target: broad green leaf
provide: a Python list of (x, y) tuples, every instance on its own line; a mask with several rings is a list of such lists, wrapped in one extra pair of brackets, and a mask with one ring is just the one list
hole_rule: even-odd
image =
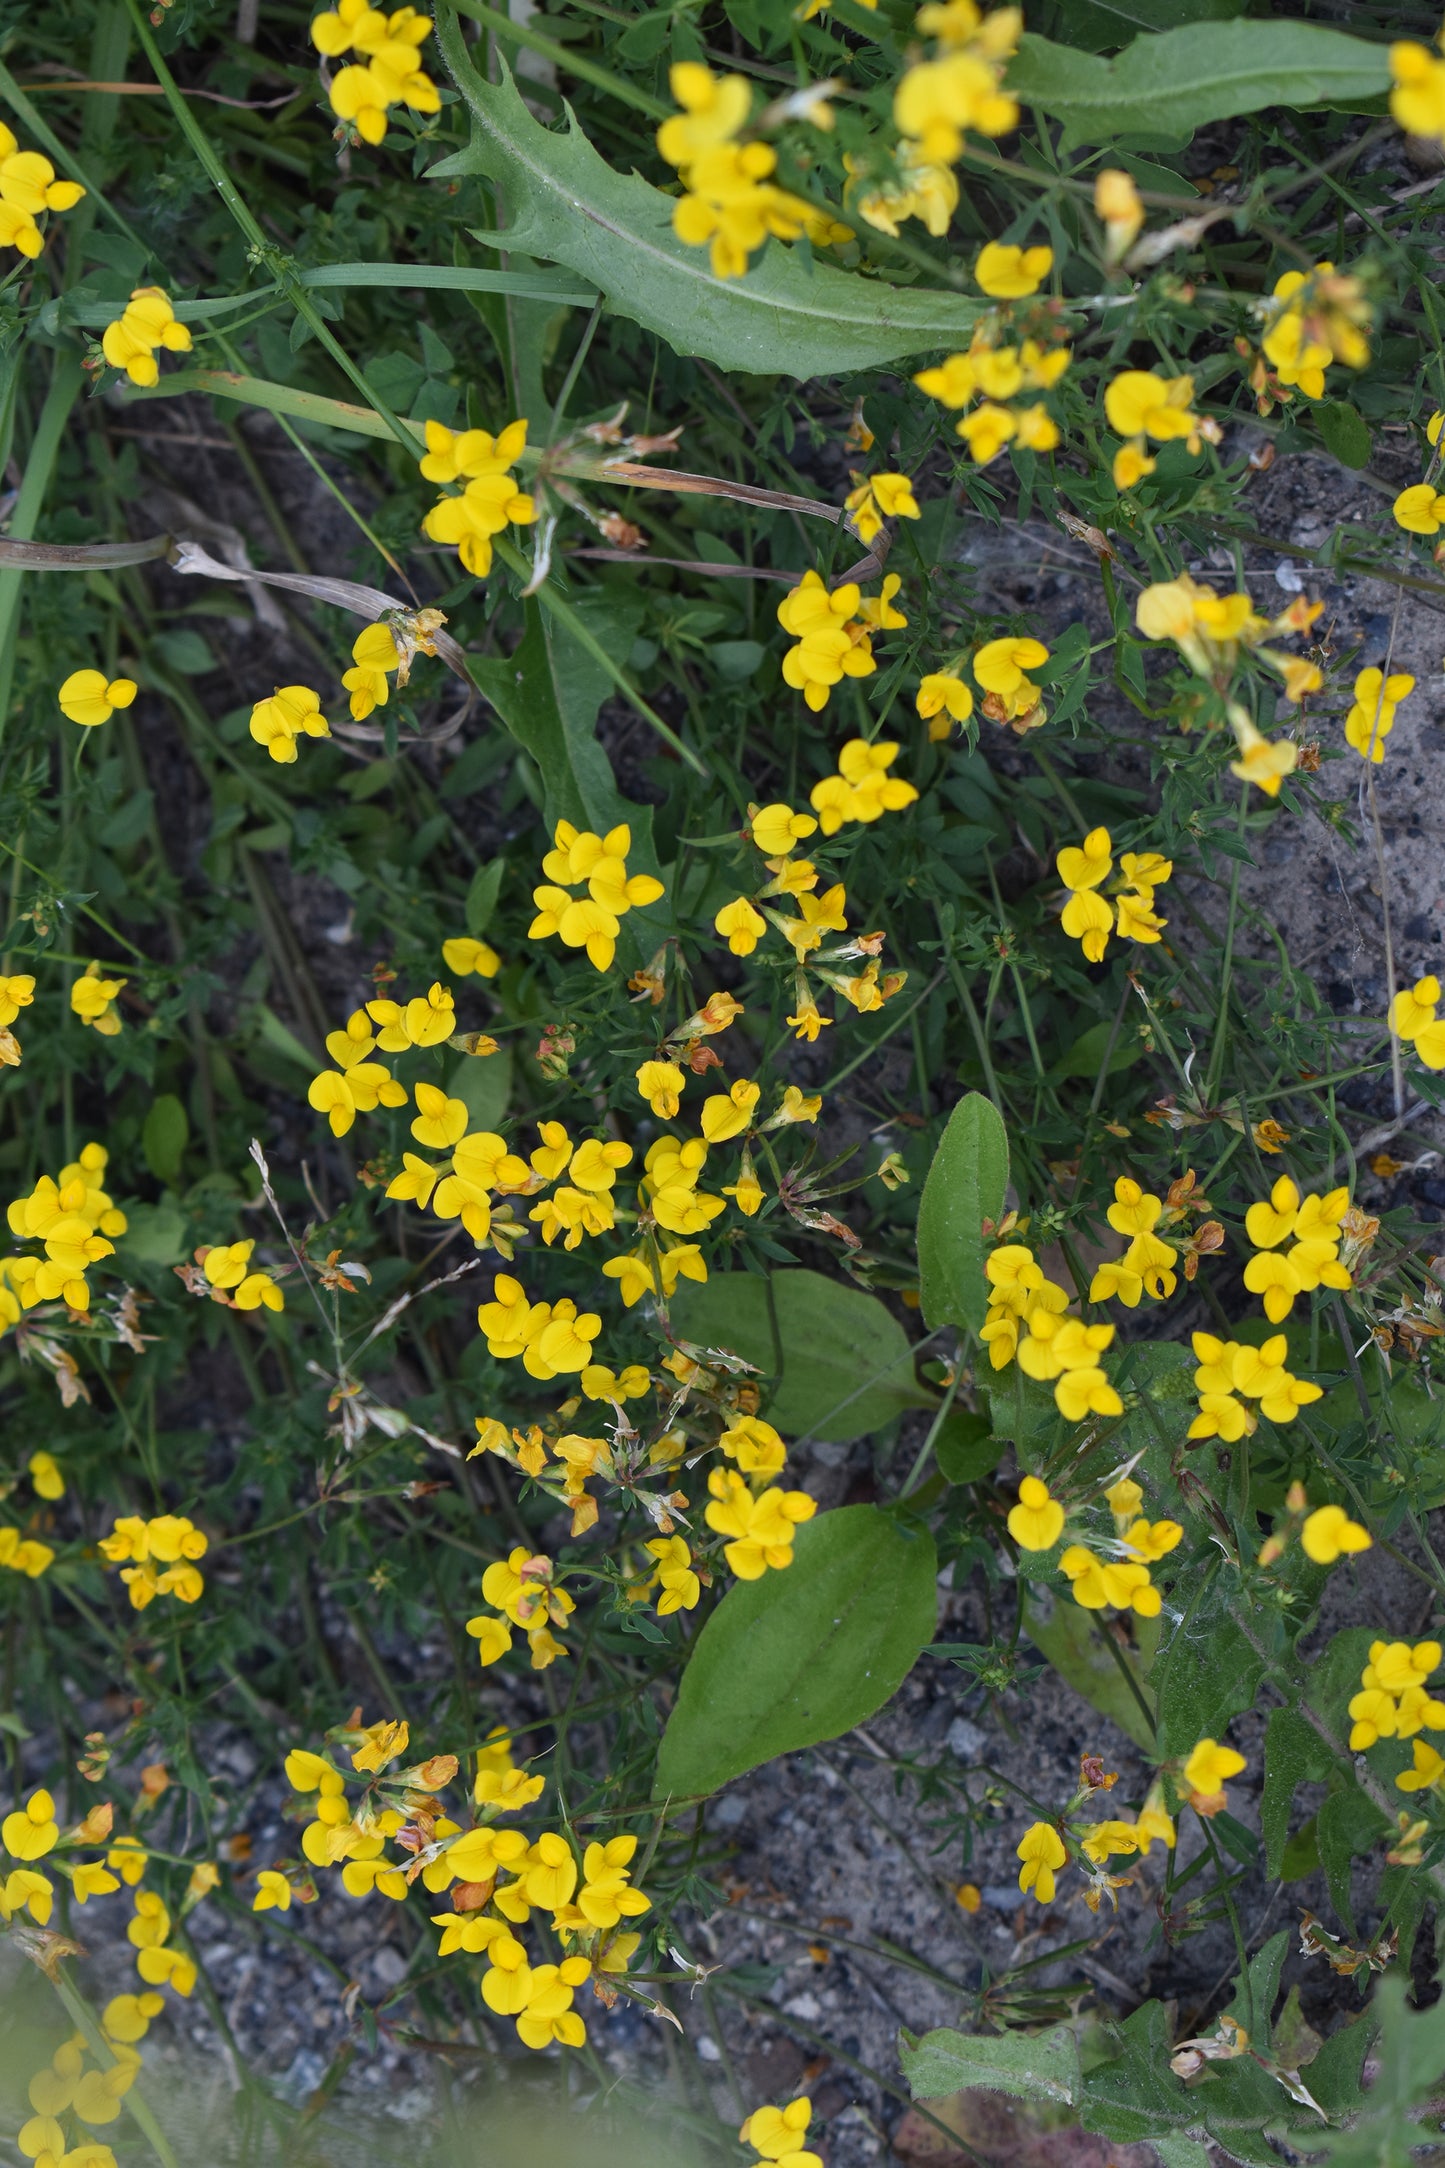
[(1251, 2041), (1263, 2049), (1271, 2044), (1273, 2009), (1278, 1998), (1282, 1966), (1293, 1939), (1293, 1930), (1283, 1929), (1271, 1937), (1248, 1963), (1247, 1975), (1235, 1975), (1235, 1996), (1228, 2013), (1250, 2033)]
[(1190, 2094), (1170, 2070), (1168, 2060), (1172, 2045), (1168, 2017), (1161, 2002), (1149, 2000), (1124, 2021), (1106, 2026), (1105, 2044), (1118, 2051), (1109, 2061), (1092, 2067), (1084, 2077), (1080, 2118), (1086, 2129), (1119, 2143), (1145, 2141), (1199, 2121)]
[(447, 1080), (447, 1090), (450, 1095), (461, 1099), (467, 1106), (470, 1130), (495, 1130), (505, 1115), (511, 1094), (513, 1067), (511, 1047), (502, 1045), (495, 1054), (487, 1056), (462, 1055)]
[(705, 1284), (681, 1282), (671, 1305), (671, 1323), (677, 1336), (699, 1346), (731, 1349), (776, 1382), (761, 1411), (784, 1434), (841, 1443), (880, 1429), (907, 1409), (937, 1404), (914, 1380), (912, 1347), (897, 1319), (877, 1297), (800, 1268), (764, 1276), (748, 1273), (713, 1274)]
[[(1111, 1720), (1146, 1753), (1154, 1751), (1154, 1730), (1102, 1638), (1107, 1628), (1067, 1594), (1047, 1584), (1025, 1584), (1023, 1626), (1029, 1638), (1058, 1673), (1089, 1705)], [(1119, 1649), (1146, 1705), (1151, 1701), (1143, 1676), (1159, 1640), (1158, 1621), (1136, 1620), (1139, 1653)]]
[(990, 1100), (973, 1091), (962, 1098), (952, 1112), (928, 1172), (919, 1209), (917, 1238), (922, 1312), (930, 1330), (952, 1323), (977, 1332), (984, 1322), (988, 1304), (988, 1285), (984, 1272), (985, 1241), (981, 1222), (1002, 1217), (1009, 1170), (1008, 1142), (1002, 1118)]
[(1203, 2144), (1190, 2136), (1175, 2134), (1154, 2138), (1153, 2144), (1160, 2168), (1213, 2168), (1210, 2155)]
[(1319, 1855), (1335, 1910), (1351, 1936), (1356, 1934), (1352, 1898), (1352, 1869), (1355, 1858), (1371, 1852), (1390, 1825), (1386, 1817), (1355, 1783), (1349, 1782), (1326, 1798), (1318, 1813), (1316, 1827)]
[[(1311, 2157), (1327, 2156), (1336, 2168), (1419, 2168), (1427, 2135), (1418, 2119), (1419, 2104), (1436, 2092), (1445, 2073), (1445, 2001), (1418, 2012), (1408, 2006), (1409, 1982), (1399, 1973), (1380, 1979), (1364, 2019), (1333, 2034), (1310, 2067), (1312, 2081), (1333, 2050), (1356, 2048), (1361, 2059), (1378, 2027), (1375, 2049), (1378, 2069), (1351, 2130), (1314, 2130), (1291, 2135), (1292, 2146)], [(1360, 2099), (1358, 2075), (1346, 2099), (1351, 2106)], [(1319, 2092), (1322, 2103), (1339, 2113), (1334, 2100)]]
[(635, 174), (614, 173), (569, 115), (566, 132), (548, 130), (530, 114), (504, 62), (496, 85), (485, 81), (473, 67), (450, 6), (436, 10), (438, 43), (451, 73), (472, 113), (469, 146), (429, 170), (434, 179), (483, 174), (502, 189), (511, 218), (503, 246), (560, 263), (600, 289), (610, 309), (661, 335), (678, 354), (700, 356), (722, 369), (808, 378), (876, 367), (945, 346), (966, 345), (982, 305), (967, 297), (914, 287), (898, 288), (812, 261), (772, 240), (746, 277), (720, 281), (711, 272), (708, 251), (678, 241), (672, 226), (673, 200)]
[(1049, 1073), (1052, 1078), (1060, 1080), (1072, 1077), (1097, 1078), (1107, 1054), (1108, 1058), (1108, 1073), (1112, 1075), (1130, 1066), (1143, 1056), (1142, 1043), (1122, 1028), (1116, 1032), (1111, 1022), (1106, 1020), (1089, 1027), (1053, 1064)]
[(1142, 31), (1161, 32), (1192, 22), (1229, 20), (1243, 14), (1246, 0), (1057, 0), (1045, 16), (1040, 27), (1066, 44), (1090, 52), (1114, 51)]
[(141, 1205), (129, 1207), (127, 1232), (117, 1240), (117, 1249), (122, 1256), (161, 1266), (180, 1263), (185, 1253), (186, 1220), (182, 1212), (172, 1205)]
[(494, 912), (507, 865), (505, 858), (499, 857), (477, 868), (468, 887), (464, 905), (464, 924), (468, 935), (478, 939), (484, 934)]
[(1002, 1455), (1004, 1441), (992, 1435), (990, 1422), (985, 1416), (954, 1408), (944, 1418), (935, 1443), (935, 1458), (939, 1470), (950, 1484), (959, 1485), (980, 1480), (992, 1473)]
[(778, 1756), (839, 1736), (873, 1714), (896, 1692), (934, 1631), (937, 1607), (935, 1549), (927, 1532), (903, 1528), (877, 1507), (859, 1504), (823, 1514), (799, 1528), (791, 1566), (733, 1586), (707, 1621), (692, 1650), (659, 1751), (654, 1797), (661, 1798), (710, 1794), (737, 1776)]
[(1162, 1758), (1188, 1754), (1202, 1737), (1224, 1738), (1232, 1716), (1251, 1706), (1268, 1657), (1282, 1647), (1283, 1632), (1277, 1608), (1253, 1599), (1232, 1572), (1222, 1567), (1202, 1583), (1184, 1616), (1165, 1640), (1148, 1676), (1159, 1717), (1158, 1750)]
[(1320, 404), (1312, 409), (1327, 449), (1343, 466), (1359, 471), (1368, 465), (1372, 447), (1369, 429), (1358, 409), (1346, 401), (1334, 400)]
[(906, 2033), (900, 2047), (900, 2064), (914, 2099), (936, 2099), (975, 2088), (1066, 2105), (1078, 2103), (1082, 2089), (1078, 2037), (1073, 2027), (1061, 2024), (1039, 2034), (971, 2035), (947, 2029), (932, 2030), (913, 2042)]
[(1137, 38), (1113, 59), (1104, 59), (1025, 33), (1005, 82), (1018, 101), (1064, 123), (1064, 145), (1105, 143), (1118, 135), (1180, 139), (1211, 122), (1273, 106), (1295, 108), (1374, 97), (1390, 88), (1387, 48), (1311, 22), (1264, 21), (1204, 22)]
[(1273, 1878), (1281, 1873), (1289, 1832), (1289, 1823), (1296, 1786), (1304, 1782), (1324, 1782), (1334, 1765), (1334, 1756), (1315, 1728), (1299, 1712), (1279, 1706), (1270, 1712), (1266, 1730), (1264, 1781), (1260, 1817), (1268, 1874)]
[(142, 1131), (142, 1151), (149, 1171), (164, 1185), (174, 1185), (179, 1177), (182, 1159), (189, 1136), (189, 1122), (185, 1107), (179, 1098), (172, 1094), (162, 1094), (154, 1100), (146, 1116)]

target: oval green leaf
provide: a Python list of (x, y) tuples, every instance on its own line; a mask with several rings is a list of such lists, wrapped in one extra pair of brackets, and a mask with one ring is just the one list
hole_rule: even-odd
[(976, 1332), (983, 1325), (987, 1308), (987, 1284), (984, 1273), (983, 1220), (1001, 1218), (1009, 1175), (1008, 1142), (1003, 1122), (994, 1104), (979, 1093), (968, 1093), (953, 1110), (929, 1170), (920, 1205), (917, 1236), (922, 1311), (930, 1330), (952, 1322)]
[(935, 1548), (926, 1531), (902, 1528), (877, 1507), (862, 1505), (831, 1510), (799, 1528), (792, 1566), (731, 1588), (699, 1634), (661, 1743), (653, 1796), (660, 1798), (703, 1796), (777, 1756), (837, 1737), (873, 1714), (897, 1691), (934, 1631), (937, 1607)]
[(912, 1346), (897, 1319), (878, 1298), (801, 1268), (762, 1276), (746, 1273), (712, 1274), (705, 1284), (681, 1283), (671, 1305), (671, 1323), (678, 1336), (697, 1345), (731, 1350), (776, 1382), (761, 1412), (782, 1434), (842, 1443), (881, 1429), (908, 1408), (934, 1408), (937, 1400), (915, 1382)]

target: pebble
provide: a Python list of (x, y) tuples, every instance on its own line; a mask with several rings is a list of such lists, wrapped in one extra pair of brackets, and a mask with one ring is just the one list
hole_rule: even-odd
[(960, 1761), (969, 1762), (977, 1760), (987, 1746), (987, 1735), (970, 1721), (961, 1717), (953, 1720), (946, 1735), (946, 1746)]

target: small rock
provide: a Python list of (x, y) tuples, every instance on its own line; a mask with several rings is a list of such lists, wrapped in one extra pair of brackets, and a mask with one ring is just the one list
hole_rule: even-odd
[(1274, 569), (1274, 578), (1277, 585), (1285, 592), (1292, 595), (1302, 593), (1304, 586), (1304, 579), (1296, 565), (1288, 560), (1281, 560)]
[(328, 2066), (325, 2058), (314, 2049), (304, 2047), (299, 2049), (287, 2071), (274, 2084), (274, 2091), (291, 2106), (300, 2107), (325, 2079)]
[(715, 2040), (707, 2033), (698, 2036), (696, 2043), (696, 2052), (700, 2060), (706, 2063), (715, 2064), (721, 2062), (721, 2051)]
[(734, 1829), (740, 1826), (747, 1816), (747, 1802), (741, 1794), (727, 1794), (712, 1810), (713, 1825), (723, 1829)]
[(960, 1761), (969, 1762), (977, 1760), (987, 1746), (986, 1734), (966, 1718), (958, 1717), (950, 1724), (946, 1737), (946, 1746)]
[(1020, 1894), (1016, 1886), (985, 1886), (981, 1893), (985, 1904), (1002, 1912), (1012, 1912), (1017, 1908), (1020, 1901)]
[(782, 2005), (784, 2014), (808, 2023), (814, 2023), (822, 2016), (822, 2008), (816, 1997), (805, 1991)]
[(377, 1949), (371, 1960), (370, 1969), (373, 1979), (383, 1987), (388, 1989), (396, 1986), (404, 1978), (407, 1968), (406, 1960), (400, 1951), (391, 1946), (385, 1945)]

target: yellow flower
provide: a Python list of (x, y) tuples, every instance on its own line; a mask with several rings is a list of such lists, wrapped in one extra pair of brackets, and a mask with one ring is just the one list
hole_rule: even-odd
[(1164, 380), (1154, 372), (1127, 370), (1112, 379), (1105, 389), (1105, 413), (1111, 427), (1120, 437), (1150, 436), (1160, 441), (1192, 438), (1198, 432), (1198, 419), (1191, 411), (1194, 387), (1192, 378), (1186, 375)]
[[(919, 146), (904, 139), (896, 148), (897, 176), (867, 181), (857, 190), (854, 200), (859, 217), (876, 229), (897, 237), (901, 223), (912, 217), (919, 219), (934, 237), (946, 235), (959, 199), (959, 180), (946, 164), (930, 162), (920, 155)], [(857, 163), (846, 153), (844, 162), (851, 176), (857, 173)]]
[(51, 1851), (60, 1838), (53, 1797), (47, 1790), (40, 1789), (33, 1793), (23, 1808), (10, 1812), (0, 1826), (0, 1841), (13, 1858), (26, 1862), (41, 1858)]
[(1413, 1769), (1402, 1773), (1395, 1778), (1397, 1788), (1407, 1793), (1438, 1788), (1445, 1777), (1445, 1758), (1427, 1743), (1417, 1737), (1412, 1744)]
[(108, 681), (102, 671), (86, 667), (70, 674), (61, 686), (57, 697), (63, 713), (73, 722), (84, 727), (93, 727), (108, 721), (115, 710), (129, 708), (137, 697), (138, 685), (126, 677)]
[(1144, 223), (1144, 210), (1131, 175), (1119, 169), (1103, 168), (1095, 178), (1094, 211), (1105, 227), (1106, 263), (1116, 265), (1128, 251)]
[[(950, 50), (936, 60), (923, 62), (907, 70), (894, 92), (893, 117), (900, 134), (914, 142), (923, 161), (951, 166), (961, 154), (966, 129), (991, 137), (1005, 134), (1017, 124), (1018, 106), (1000, 87), (1001, 68), (995, 58), (975, 50)], [(997, 10), (996, 15), (1018, 18), (1018, 9)]]
[(1372, 1538), (1361, 1525), (1348, 1518), (1343, 1509), (1337, 1505), (1327, 1505), (1309, 1514), (1301, 1530), (1301, 1544), (1307, 1556), (1318, 1565), (1331, 1565), (1342, 1555), (1359, 1553), (1371, 1547)]
[(1065, 1524), (1065, 1508), (1049, 1494), (1046, 1484), (1037, 1477), (1025, 1476), (1020, 1482), (1018, 1503), (1010, 1510), (1007, 1521), (1009, 1532), (1022, 1549), (1035, 1552), (1050, 1550), (1058, 1540)]
[(1445, 61), (1438, 58), (1424, 46), (1411, 41), (1399, 41), (1389, 46), (1388, 58), (1393, 84), (1389, 103), (1392, 116), (1404, 131), (1424, 139), (1445, 142)]
[(284, 1875), (274, 1870), (261, 1870), (257, 1876), (257, 1888), (252, 1904), (252, 1911), (259, 1912), (274, 1908), (283, 1911), (289, 1910), (292, 1902), (292, 1890)]
[(1245, 1756), (1211, 1738), (1203, 1738), (1193, 1748), (1183, 1767), (1183, 1780), (1191, 1793), (1199, 1796), (1193, 1801), (1218, 1799), (1222, 1804), (1225, 1782), (1243, 1771), (1246, 1765)]
[(293, 764), (297, 757), (297, 739), (300, 734), (322, 739), (330, 735), (329, 724), (320, 711), (319, 696), (309, 688), (298, 684), (276, 688), (271, 698), (254, 703), (248, 729), (253, 740), (266, 748), (273, 761), (283, 764)]
[(447, 969), (459, 977), (474, 974), (489, 979), (495, 976), (500, 968), (500, 956), (484, 941), (467, 936), (447, 938), (442, 945), (443, 960)]
[(782, 2163), (785, 2168), (822, 2168), (820, 2157), (803, 2149), (812, 2114), (810, 2098), (801, 2095), (784, 2108), (768, 2105), (755, 2109), (739, 2129), (739, 2138), (766, 2161)]
[(134, 289), (122, 315), (105, 328), (101, 342), (105, 360), (113, 367), (123, 370), (133, 384), (147, 388), (158, 381), (157, 351), (183, 352), (191, 350), (192, 340), (189, 330), (176, 319), (169, 297), (159, 286)]
[(388, 673), (400, 669), (401, 656), (390, 628), (381, 621), (364, 628), (352, 645), (353, 667), (343, 674), (342, 685), (350, 694), (350, 711), (353, 721), (364, 720), (376, 707), (386, 705), (389, 692)]
[(908, 477), (897, 473), (884, 473), (865, 478), (854, 473), (855, 486), (845, 500), (846, 509), (851, 513), (854, 529), (865, 544), (871, 543), (881, 529), (885, 517), (918, 519), (921, 514)]
[(811, 815), (795, 811), (785, 803), (777, 802), (763, 807), (749, 806), (748, 831), (754, 844), (767, 859), (787, 857), (795, 842), (804, 840), (816, 832), (818, 823)]
[(28, 1464), (28, 1471), (37, 1495), (49, 1501), (57, 1500), (65, 1495), (66, 1487), (63, 1475), (57, 1462), (49, 1452), (41, 1450), (31, 1455)]
[(1024, 674), (1048, 661), (1049, 651), (1040, 641), (1028, 636), (1005, 636), (984, 644), (974, 655), (972, 665), (975, 680), (987, 693), (996, 696), (1008, 718), (1022, 717), (1038, 705), (1040, 689)]
[(1392, 673), (1386, 680), (1380, 669), (1371, 667), (1358, 673), (1354, 686), (1354, 702), (1345, 720), (1345, 741), (1363, 758), (1380, 765), (1384, 758), (1384, 742), (1393, 728), (1397, 707), (1415, 688), (1415, 678), (1407, 673)]
[(706, 66), (696, 62), (674, 63), (669, 72), (669, 87), (682, 112), (665, 119), (657, 132), (657, 148), (664, 159), (679, 170), (686, 170), (702, 153), (734, 138), (748, 119), (752, 93), (744, 75), (715, 76)]
[(767, 922), (748, 900), (740, 897), (719, 909), (713, 921), (715, 931), (726, 939), (732, 954), (743, 956), (751, 954), (767, 929)]
[(1026, 248), (996, 242), (987, 244), (981, 251), (974, 266), (974, 278), (981, 290), (992, 298), (1015, 299), (1035, 294), (1053, 266), (1053, 250), (1045, 245)]
[(724, 1142), (742, 1133), (749, 1125), (761, 1094), (761, 1088), (756, 1082), (741, 1079), (734, 1082), (727, 1093), (712, 1095), (704, 1101), (700, 1119), (701, 1130), (709, 1144)]
[(675, 1062), (651, 1059), (641, 1064), (636, 1073), (637, 1089), (656, 1117), (665, 1120), (673, 1119), (679, 1111), (680, 1097), (685, 1084), (684, 1073)]
[(1445, 495), (1438, 492), (1432, 483), (1423, 482), (1407, 488), (1398, 494), (1393, 503), (1393, 515), (1397, 524), (1408, 532), (1428, 536), (1438, 533), (1445, 522)]
[(866, 628), (854, 622), (860, 603), (860, 588), (851, 581), (830, 592), (816, 571), (808, 571), (777, 608), (778, 622), (798, 643), (786, 651), (782, 667), (785, 683), (802, 692), (809, 708), (818, 713), (826, 705), (832, 688), (845, 676), (862, 677), (877, 670)]
[(778, 1570), (791, 1565), (797, 1525), (811, 1518), (816, 1510), (815, 1501), (804, 1492), (769, 1488), (755, 1499), (742, 1476), (732, 1470), (713, 1469), (707, 1484), (713, 1502), (707, 1506), (705, 1517), (710, 1528), (730, 1538), (723, 1550), (729, 1567), (740, 1579), (757, 1580), (769, 1567)]
[(1033, 1893), (1040, 1904), (1052, 1904), (1056, 1891), (1055, 1873), (1066, 1863), (1067, 1851), (1057, 1831), (1048, 1823), (1036, 1822), (1025, 1832), (1016, 1849), (1016, 1855), (1022, 1863), (1018, 1886), (1022, 1894)]
[(1277, 796), (1283, 779), (1294, 772), (1299, 758), (1299, 747), (1294, 741), (1286, 739), (1269, 739), (1263, 736), (1242, 712), (1235, 711), (1230, 714), (1241, 758), (1230, 763), (1230, 772), (1242, 781), (1253, 784), (1269, 797)]
[(117, 997), (128, 980), (101, 978), (99, 964), (92, 960), (84, 974), (71, 983), (70, 1004), (72, 1011), (86, 1025), (108, 1037), (117, 1035), (122, 1028), (122, 1020), (115, 1005)]
[(944, 671), (926, 674), (921, 681), (915, 704), (920, 717), (930, 722), (929, 739), (942, 740), (950, 734), (950, 721), (962, 723), (967, 721), (973, 710), (973, 696), (969, 687), (953, 672)]

